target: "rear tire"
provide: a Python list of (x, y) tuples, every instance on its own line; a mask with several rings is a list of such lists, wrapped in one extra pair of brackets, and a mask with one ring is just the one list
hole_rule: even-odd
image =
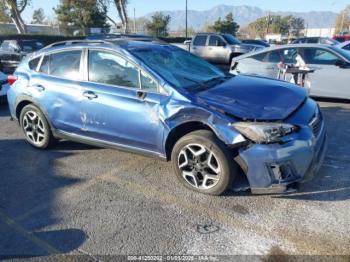
[(237, 173), (237, 166), (234, 161), (231, 153), (225, 145), (216, 137), (214, 133), (206, 130), (198, 130), (190, 133), (181, 138), (175, 145), (172, 152), (172, 162), (173, 168), (178, 178), (185, 187), (198, 192), (211, 195), (221, 195), (229, 188)]
[(45, 149), (52, 145), (56, 141), (52, 134), (51, 129), (46, 118), (39, 108), (31, 104), (26, 106), (21, 110), (20, 117), (20, 125), (27, 141), (36, 148), (41, 149)]

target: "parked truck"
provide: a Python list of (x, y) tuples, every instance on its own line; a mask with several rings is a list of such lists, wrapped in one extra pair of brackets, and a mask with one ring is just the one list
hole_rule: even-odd
[(232, 35), (231, 34), (211, 33), (199, 33), (194, 36), (191, 41), (187, 41), (182, 45), (176, 45), (185, 49), (198, 56), (203, 58), (208, 61), (213, 63), (226, 64), (230, 64), (232, 59), (237, 56), (250, 52), (259, 50), (263, 48), (261, 45), (247, 44), (243, 43)]

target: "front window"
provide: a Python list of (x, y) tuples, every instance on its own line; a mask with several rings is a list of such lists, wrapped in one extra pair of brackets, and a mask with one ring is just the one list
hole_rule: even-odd
[(224, 43), (220, 37), (216, 36), (210, 36), (209, 42), (209, 46), (224, 46)]
[(229, 34), (223, 34), (223, 36), (226, 41), (229, 45), (238, 45), (242, 43), (236, 38), (233, 35)]
[(130, 50), (130, 52), (138, 58), (144, 63), (175, 87), (179, 88), (180, 87), (185, 88), (197, 85), (215, 78), (225, 77), (225, 74), (219, 69), (200, 58), (180, 49), (165, 46), (154, 48), (142, 48)]
[(75, 80), (80, 80), (80, 63), (82, 50), (77, 50), (75, 51), (68, 51), (51, 54), (50, 57), (49, 74), (54, 76)]
[(303, 57), (306, 63), (309, 64), (313, 64), (330, 65), (334, 65), (339, 58), (334, 54), (324, 49), (314, 48), (304, 48), (303, 51)]
[(94, 82), (124, 87), (135, 88), (139, 88), (139, 71), (136, 66), (125, 59), (117, 55), (110, 52), (94, 50), (90, 50), (88, 60), (89, 70), (89, 81)]

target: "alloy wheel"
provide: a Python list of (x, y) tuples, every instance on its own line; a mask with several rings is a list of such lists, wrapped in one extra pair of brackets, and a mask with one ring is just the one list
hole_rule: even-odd
[(221, 171), (220, 164), (215, 155), (211, 150), (202, 145), (198, 144), (190, 144), (183, 147), (180, 152), (178, 158), (178, 167), (185, 181), (195, 188), (207, 190), (214, 187), (218, 183), (220, 179), (220, 175)]
[(27, 138), (35, 145), (40, 145), (43, 141), (45, 138), (46, 132), (43, 120), (41, 118), (35, 111), (30, 111), (26, 112), (23, 118), (22, 124), (24, 132)]

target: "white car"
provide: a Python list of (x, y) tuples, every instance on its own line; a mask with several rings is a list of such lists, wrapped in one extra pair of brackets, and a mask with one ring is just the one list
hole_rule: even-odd
[(9, 86), (7, 81), (7, 77), (4, 73), (0, 72), (0, 98), (1, 98), (7, 95), (7, 90), (8, 92)]
[(347, 41), (336, 45), (336, 47), (349, 51), (350, 51), (350, 41)]

